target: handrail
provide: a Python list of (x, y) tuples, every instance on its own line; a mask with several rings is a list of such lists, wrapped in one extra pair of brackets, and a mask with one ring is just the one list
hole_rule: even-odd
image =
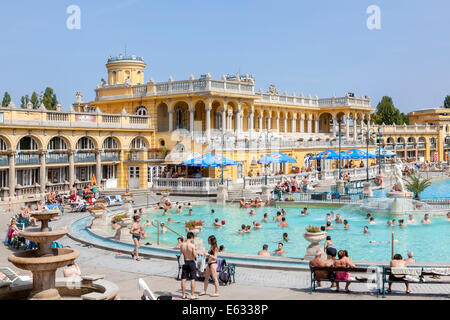
[[(166, 225), (166, 228), (174, 233), (180, 237), (184, 237), (182, 235), (177, 232), (173, 230), (169, 227)], [(157, 222), (158, 222), (158, 228), (161, 223), (159, 220), (153, 220)], [(159, 231), (159, 228), (158, 229)]]

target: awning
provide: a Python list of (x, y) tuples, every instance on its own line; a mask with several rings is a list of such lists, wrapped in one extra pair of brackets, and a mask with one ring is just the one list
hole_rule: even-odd
[(163, 163), (161, 163), (167, 165), (171, 164), (174, 165), (178, 165), (190, 159), (195, 158), (200, 156), (200, 153), (194, 152), (170, 152), (166, 157)]

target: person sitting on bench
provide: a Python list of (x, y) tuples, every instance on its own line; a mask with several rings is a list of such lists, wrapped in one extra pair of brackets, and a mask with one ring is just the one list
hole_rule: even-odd
[[(310, 261), (309, 265), (312, 267), (330, 267), (334, 264), (333, 260), (325, 260), (321, 258), (323, 252), (320, 250), (316, 250), (314, 259)], [(316, 280), (317, 279), (326, 279), (330, 279), (330, 272), (323, 270), (317, 270), (319, 271), (314, 271)], [(321, 285), (319, 280), (318, 281), (318, 287), (322, 286)]]
[[(407, 264), (403, 259), (401, 255), (402, 254), (395, 254), (391, 262), (390, 263), (390, 267), (393, 268), (393, 267), (406, 268)], [(400, 282), (404, 282), (405, 278), (405, 275), (393, 275), (392, 272), (389, 276), (389, 281)], [(391, 293), (392, 282), (388, 282), (388, 288), (387, 293)], [(409, 287), (409, 283), (405, 282), (406, 289), (406, 293), (409, 294), (410, 292)]]
[[(333, 261), (336, 268), (353, 268), (356, 266), (345, 256), (345, 252), (343, 250), (339, 250), (338, 253), (338, 260)], [(347, 271), (336, 271), (336, 280), (349, 280), (350, 273)], [(346, 292), (350, 292), (349, 288), (350, 282), (346, 282), (345, 290)], [(339, 291), (339, 282), (336, 282), (336, 291)]]

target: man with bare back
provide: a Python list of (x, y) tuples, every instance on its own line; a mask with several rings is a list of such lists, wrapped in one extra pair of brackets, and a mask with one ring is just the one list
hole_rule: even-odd
[(190, 280), (191, 286), (191, 295), (190, 299), (193, 300), (198, 298), (195, 295), (195, 290), (196, 268), (196, 264), (195, 260), (197, 256), (194, 243), (193, 242), (194, 238), (194, 234), (191, 232), (187, 232), (187, 240), (182, 244), (180, 248), (180, 252), (184, 258), (184, 263), (182, 267), (181, 285), (182, 293), (182, 298), (186, 300), (186, 280)]

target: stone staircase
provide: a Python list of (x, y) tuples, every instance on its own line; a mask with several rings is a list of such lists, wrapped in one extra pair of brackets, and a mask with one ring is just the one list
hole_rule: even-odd
[(234, 187), (229, 189), (228, 192), (228, 201), (237, 202), (241, 200), (242, 198), (249, 199), (254, 199), (254, 198), (259, 195), (255, 192), (251, 190), (247, 189), (243, 189), (241, 184), (241, 186), (239, 187)]

